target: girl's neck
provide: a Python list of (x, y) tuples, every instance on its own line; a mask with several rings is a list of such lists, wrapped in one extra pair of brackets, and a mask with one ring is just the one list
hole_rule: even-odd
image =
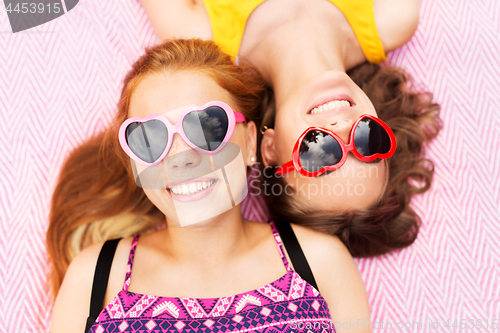
[[(345, 63), (343, 59), (342, 44), (332, 41), (326, 44), (319, 40), (303, 38), (301, 41), (294, 43), (290, 41), (281, 45), (277, 45), (272, 57), (269, 57), (266, 63), (261, 63), (258, 69), (267, 73), (266, 78), (268, 82), (273, 88), (276, 100), (276, 107), (279, 108), (282, 101), (287, 99), (288, 95), (295, 92), (306, 83), (311, 81), (328, 71), (346, 71)], [(289, 56), (291, 52), (294, 56)]]
[(241, 212), (241, 204), (232, 209), (212, 219), (188, 226), (182, 227), (173, 221), (167, 220), (167, 228), (161, 230), (161, 240), (164, 242), (161, 247), (165, 250), (168, 255), (176, 260), (182, 261), (187, 263), (191, 262), (197, 264), (204, 261), (207, 265), (216, 265), (219, 263), (228, 262), (247, 244), (246, 231), (246, 224), (247, 220), (242, 217)]
[(250, 16), (240, 48), (240, 59), (249, 61), (262, 75), (266, 81), (274, 89), (277, 105), (300, 85), (311, 80), (328, 71), (345, 71), (367, 60), (366, 59), (353, 31), (344, 15), (338, 8), (328, 1), (314, 1), (310, 2), (283, 0), (264, 1)]

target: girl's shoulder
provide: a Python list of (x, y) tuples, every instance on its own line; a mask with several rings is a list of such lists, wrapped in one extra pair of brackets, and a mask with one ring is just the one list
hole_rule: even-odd
[(386, 53), (387, 53), (400, 47), (407, 43), (415, 33), (419, 22), (420, 8), (420, 0), (374, 0), (374, 10), (377, 29)]
[[(98, 242), (82, 250), (73, 260), (69, 266), (73, 266), (74, 273), (84, 275), (91, 275), (93, 278), (97, 261), (102, 248), (105, 242)], [(113, 259), (110, 275), (110, 281), (111, 281), (114, 273), (121, 268), (124, 270), (128, 262), (133, 237), (121, 238), (118, 244)]]
[[(89, 246), (81, 251), (71, 262), (66, 272), (63, 283), (67, 280), (67, 283), (79, 283), (84, 289), (88, 289), (90, 295), (93, 280), (96, 266), (99, 255), (104, 244), (104, 242), (100, 242)], [(124, 273), (128, 260), (128, 258), (133, 237), (128, 237), (120, 240), (116, 249), (112, 264), (110, 275), (110, 281), (113, 281), (112, 276), (122, 267)]]
[[(87, 317), (89, 313), (91, 293), (97, 260), (104, 242), (100, 242), (92, 245), (81, 251), (71, 262), (68, 268), (54, 304), (51, 327), (51, 333), (64, 332), (80, 332), (84, 330)], [(124, 275), (126, 270), (126, 266), (132, 238), (128, 237), (121, 240), (118, 245), (112, 264), (108, 286), (106, 294), (111, 293), (117, 294), (124, 282), (117, 281), (119, 275)]]
[[(366, 290), (360, 273), (357, 266), (347, 248), (337, 236), (328, 235), (299, 225), (291, 224), (312, 271), (320, 293), (327, 302), (331, 316), (336, 322), (347, 323), (351, 321), (362, 320), (367, 323), (370, 319), (370, 310)], [(361, 332), (372, 332), (369, 328), (358, 330)]]
[(143, 7), (149, 19), (154, 30), (161, 41), (169, 40), (177, 38), (198, 38), (210, 40), (213, 39), (211, 24), (206, 7), (203, 0), (171, 0), (167, 1), (147, 0), (140, 0)]
[(329, 258), (332, 260), (337, 257), (347, 256), (352, 258), (344, 243), (336, 236), (317, 231), (304, 226), (292, 223), (291, 226), (308, 260), (310, 255), (312, 262)]
[[(106, 290), (105, 301), (109, 301), (122, 289), (124, 281), (132, 243), (133, 237), (127, 237), (121, 239), (118, 244), (114, 255), (109, 275), (109, 282)], [(75, 279), (85, 278), (85, 286), (91, 290), (97, 261), (104, 242), (99, 242), (88, 247), (83, 250), (76, 256), (70, 264), (74, 266), (72, 272), (68, 269), (68, 273), (75, 275)], [(88, 282), (90, 278), (91, 282), (89, 286)], [(73, 276), (69, 276), (70, 280)]]
[[(340, 272), (350, 272), (353, 274), (359, 273), (352, 257), (350, 253), (342, 241), (336, 235), (330, 235), (311, 229), (307, 227), (295, 224), (291, 224), (294, 232), (305, 256), (310, 266), (319, 288), (322, 292), (327, 289), (329, 289), (336, 283), (332, 280), (332, 276), (336, 276)], [(341, 280), (337, 279), (338, 283), (342, 284)]]
[[(70, 266), (74, 265), (77, 269), (85, 267), (88, 265), (93, 265), (94, 268), (101, 250), (105, 242), (103, 241), (91, 245), (81, 250), (79, 254), (72, 260)], [(117, 246), (114, 259), (115, 258), (119, 257), (126, 252), (129, 253), (133, 237), (129, 237), (121, 238)], [(115, 263), (113, 260), (113, 264)]]

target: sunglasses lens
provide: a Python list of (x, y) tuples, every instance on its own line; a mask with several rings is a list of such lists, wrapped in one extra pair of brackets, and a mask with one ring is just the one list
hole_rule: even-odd
[(189, 140), (194, 144), (200, 148), (209, 151), (213, 151), (217, 149), (224, 139), (227, 133), (229, 120), (225, 111), (221, 108), (217, 106), (213, 106), (201, 111), (194, 111), (189, 113), (184, 117), (182, 125), (184, 132)]
[(312, 130), (305, 135), (299, 149), (299, 157), (301, 165), (307, 172), (315, 172), (326, 166), (334, 165), (341, 161), (342, 157), (342, 150), (336, 139), (330, 135), (321, 131), (316, 130)]
[(389, 152), (391, 145), (389, 136), (385, 129), (377, 122), (369, 118), (363, 118), (358, 124), (355, 130), (354, 137), (354, 144), (357, 151), (362, 155), (367, 157), (378, 153), (383, 154)]
[(164, 123), (158, 120), (153, 119), (143, 123), (141, 122), (134, 122), (127, 126), (126, 135), (127, 142), (129, 147), (136, 156), (148, 163), (154, 163), (164, 152), (168, 142), (168, 131)]

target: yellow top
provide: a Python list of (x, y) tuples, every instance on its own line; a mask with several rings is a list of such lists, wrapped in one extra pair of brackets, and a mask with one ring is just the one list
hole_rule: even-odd
[[(213, 38), (216, 43), (228, 54), (234, 59), (237, 55), (243, 35), (247, 20), (250, 15), (255, 8), (266, 0), (204, 0), (212, 26)], [(373, 4), (373, 0), (329, 0), (342, 11), (348, 22), (353, 30), (358, 41), (368, 61), (375, 63), (381, 63), (387, 59), (384, 49), (376, 28)]]

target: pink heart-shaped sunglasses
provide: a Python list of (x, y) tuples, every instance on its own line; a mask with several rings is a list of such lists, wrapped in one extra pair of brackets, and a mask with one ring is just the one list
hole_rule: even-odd
[(153, 114), (144, 118), (132, 117), (123, 122), (119, 131), (119, 138), (120, 144), (125, 153), (137, 162), (147, 166), (155, 166), (163, 160), (171, 148), (174, 134), (179, 133), (183, 140), (192, 148), (202, 153), (215, 154), (222, 150), (233, 134), (236, 122), (246, 122), (245, 117), (240, 113), (232, 110), (230, 106), (220, 101), (212, 101), (200, 106), (189, 106), (180, 114), (176, 125), (172, 125), (168, 119), (162, 115)]

